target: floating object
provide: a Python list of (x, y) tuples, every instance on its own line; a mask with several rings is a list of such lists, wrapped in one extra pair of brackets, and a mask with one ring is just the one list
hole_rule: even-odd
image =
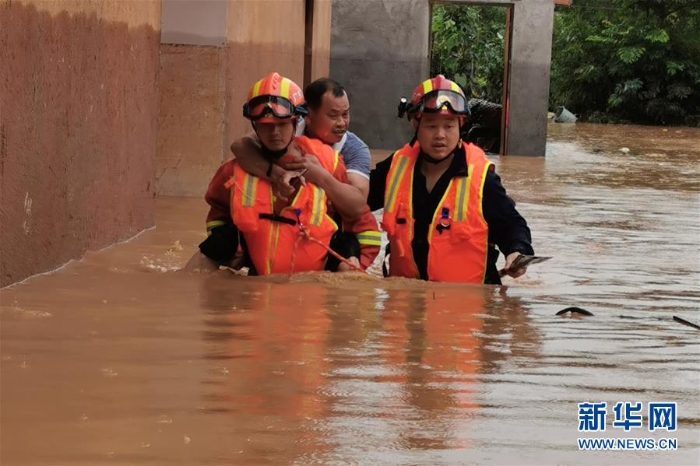
[(554, 116), (554, 122), (561, 123), (574, 123), (577, 121), (577, 117), (566, 109), (565, 107), (559, 106)]
[[(531, 265), (543, 262), (547, 260), (551, 259), (551, 256), (542, 256), (520, 255), (514, 261), (511, 265), (509, 269), (511, 271), (516, 271)], [(499, 271), (499, 276), (502, 277), (506, 275), (509, 272), (504, 268)]]
[(675, 316), (673, 316), (673, 320), (680, 323), (691, 327), (696, 329), (700, 330), (700, 325), (695, 324), (679, 317)]
[(564, 309), (563, 309), (556, 313), (556, 315), (562, 315), (567, 313), (578, 314), (589, 316), (593, 316), (594, 314), (589, 311), (586, 310), (578, 307), (569, 307)]
[(619, 149), (621, 153), (622, 152), (626, 154), (630, 152), (630, 149), (626, 147), (623, 147)]

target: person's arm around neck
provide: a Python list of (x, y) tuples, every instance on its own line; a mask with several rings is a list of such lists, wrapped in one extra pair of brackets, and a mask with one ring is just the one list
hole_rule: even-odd
[(366, 202), (369, 192), (370, 186), (369, 179), (361, 175), (354, 173), (347, 173), (348, 183), (359, 191), (361, 195), (363, 200)]
[(295, 191), (295, 189), (290, 183), (291, 179), (299, 175), (298, 173), (286, 170), (278, 164), (272, 163), (264, 158), (262, 154), (261, 149), (254, 135), (250, 134), (233, 142), (230, 148), (235, 157), (237, 164), (248, 173), (259, 178), (263, 179), (272, 183), (275, 188), (277, 196), (286, 201)]
[[(270, 168), (270, 162), (263, 157), (259, 145), (252, 135), (248, 135), (236, 140), (232, 143), (230, 148), (236, 160), (236, 163), (248, 173), (259, 178), (264, 179), (268, 181), (272, 181), (272, 176), (267, 176), (268, 169)], [(272, 170), (279, 170), (284, 171), (280, 166), (273, 165)]]
[(367, 202), (360, 190), (348, 183), (347, 173), (343, 161), (339, 157), (335, 172), (331, 173), (322, 166), (315, 154), (309, 154), (296, 158), (285, 165), (289, 169), (304, 173), (304, 179), (323, 189), (336, 210), (348, 221), (356, 221), (362, 214)]
[[(363, 213), (366, 206), (366, 196), (356, 187), (349, 183), (349, 178), (345, 170), (344, 166), (339, 170), (337, 169), (335, 175), (326, 171), (319, 179), (316, 184), (325, 191), (329, 199), (337, 211), (348, 221), (354, 221), (360, 218)], [(346, 179), (342, 181), (336, 178), (336, 175)], [(339, 169), (343, 161), (339, 161)]]

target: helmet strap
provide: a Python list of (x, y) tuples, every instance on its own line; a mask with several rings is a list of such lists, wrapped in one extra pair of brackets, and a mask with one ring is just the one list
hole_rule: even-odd
[[(258, 141), (260, 144), (262, 154), (264, 158), (273, 162), (277, 160), (287, 153), (289, 147), (294, 139), (294, 135), (285, 148), (276, 151), (268, 148), (262, 141), (258, 134), (256, 126), (255, 121), (251, 121), (251, 124), (255, 132), (258, 137)], [(294, 129), (296, 133), (297, 122), (294, 118)]]
[(272, 161), (276, 161), (280, 159), (283, 155), (287, 153), (288, 146), (283, 149), (276, 151), (274, 151), (268, 148), (261, 142), (261, 150), (263, 157)]

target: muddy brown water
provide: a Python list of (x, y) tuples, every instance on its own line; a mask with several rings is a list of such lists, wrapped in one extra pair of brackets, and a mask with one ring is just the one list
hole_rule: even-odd
[[(158, 198), (157, 226), (126, 243), (93, 253), (56, 271), (1, 290), (0, 464), (5, 465), (154, 465), (158, 464), (317, 465), (340, 464), (402, 465), (507, 464), (697, 464), (700, 457), (700, 331), (673, 321), (674, 315), (700, 324), (700, 164), (700, 129), (550, 124), (547, 158), (493, 158), (506, 187), (532, 228), (536, 252), (554, 259), (530, 268), (526, 276), (499, 287), (457, 286), (347, 274), (260, 278), (239, 277), (226, 271), (203, 276), (179, 271), (203, 237), (204, 202), (195, 198)], [(677, 402), (678, 431), (647, 432), (647, 424), (628, 433), (612, 426), (612, 406), (617, 402)], [(632, 437), (677, 438), (677, 451), (578, 451), (578, 437)], [(578, 433), (578, 402), (608, 402), (607, 431), (594, 434)], [(569, 305), (588, 309), (594, 317), (554, 315)]]

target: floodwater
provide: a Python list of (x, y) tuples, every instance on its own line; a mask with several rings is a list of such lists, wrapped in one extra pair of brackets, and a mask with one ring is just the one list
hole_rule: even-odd
[[(206, 276), (179, 271), (203, 237), (205, 206), (201, 199), (158, 198), (157, 226), (127, 243), (89, 254), (56, 272), (1, 290), (0, 464), (5, 465), (261, 465), (652, 464), (698, 464), (700, 456), (700, 331), (673, 321), (673, 315), (700, 324), (700, 129), (552, 124), (547, 158), (494, 158), (506, 187), (531, 225), (536, 253), (554, 258), (530, 268), (526, 276), (499, 287), (453, 286), (349, 274), (325, 274), (251, 279), (224, 271)], [(578, 451), (577, 438), (677, 438), (676, 451)], [(646, 411), (649, 402), (677, 402), (677, 431), (649, 431)], [(606, 432), (579, 432), (578, 402), (607, 402)], [(612, 425), (616, 402), (643, 402), (643, 427), (628, 432)], [(570, 305), (588, 309), (594, 316), (554, 315)]]

